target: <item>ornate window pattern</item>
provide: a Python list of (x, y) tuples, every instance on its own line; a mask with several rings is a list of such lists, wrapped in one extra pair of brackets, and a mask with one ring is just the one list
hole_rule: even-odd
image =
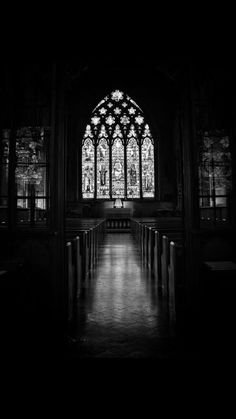
[(128, 199), (149, 198), (154, 198), (155, 194), (154, 157), (154, 143), (149, 126), (145, 120), (143, 113), (139, 106), (127, 95), (119, 90), (115, 90), (101, 101), (93, 111), (90, 122), (86, 127), (82, 145), (82, 197), (85, 199), (93, 198), (102, 199), (109, 199), (124, 198)]
[(8, 183), (9, 179), (9, 159), (10, 137), (10, 131), (9, 129), (5, 129), (3, 130), (2, 131), (2, 136), (0, 144), (0, 165), (1, 169), (0, 178), (0, 224), (3, 225), (7, 224), (8, 222), (7, 212), (8, 208), (8, 191), (9, 187)]
[(14, 130), (6, 129), (2, 130), (2, 134), (0, 150), (0, 169), (1, 173), (0, 190), (0, 224), (8, 224), (9, 201), (8, 192), (14, 190), (14, 218), (17, 224), (46, 224), (47, 220), (48, 206), (48, 149), (50, 128), (42, 127), (24, 127)]
[(231, 157), (229, 136), (222, 130), (216, 130), (213, 132), (199, 132), (199, 148), (200, 152), (199, 159), (199, 192), (200, 214), (202, 221), (212, 221), (216, 223), (220, 221), (225, 222), (229, 220), (229, 210), (230, 208), (229, 201), (232, 184), (232, 178)]
[(84, 142), (83, 149), (84, 172), (83, 175), (83, 190), (87, 193), (87, 197), (89, 198), (93, 197), (94, 189), (94, 146), (91, 139), (90, 138), (86, 138)]
[[(100, 198), (109, 198), (109, 187), (110, 183), (109, 166), (109, 147), (106, 139), (102, 138), (99, 142), (97, 149), (97, 197)], [(94, 193), (93, 196), (91, 197), (94, 197)]]
[(48, 202), (47, 189), (47, 162), (48, 130), (42, 127), (24, 127), (16, 130), (16, 160), (15, 179), (17, 194), (17, 221), (20, 222), (33, 224), (38, 223), (45, 223), (46, 219), (47, 206)]

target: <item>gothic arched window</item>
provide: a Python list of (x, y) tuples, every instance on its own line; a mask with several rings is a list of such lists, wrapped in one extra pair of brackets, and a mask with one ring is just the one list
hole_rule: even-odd
[(85, 200), (89, 198), (106, 199), (125, 198), (129, 199), (148, 198), (155, 198), (154, 159), (154, 143), (149, 126), (140, 107), (127, 95), (119, 90), (115, 90), (101, 101), (93, 111), (90, 122), (86, 127), (82, 144), (82, 196)]

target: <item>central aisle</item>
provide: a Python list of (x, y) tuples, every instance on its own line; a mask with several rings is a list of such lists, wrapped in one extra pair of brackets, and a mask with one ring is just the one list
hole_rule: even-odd
[(147, 269), (143, 266), (142, 261), (135, 242), (130, 233), (107, 233), (99, 251), (98, 264), (84, 284), (78, 303), (78, 312), (75, 339), (68, 352), (68, 356), (79, 358), (179, 358), (186, 358), (187, 354), (183, 352), (183, 347), (177, 347), (176, 341), (169, 325), (168, 312), (166, 305), (158, 294), (156, 282), (149, 274)]

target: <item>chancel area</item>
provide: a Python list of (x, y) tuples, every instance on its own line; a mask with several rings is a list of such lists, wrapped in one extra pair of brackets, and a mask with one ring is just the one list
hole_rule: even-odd
[(1, 239), (0, 256), (1, 340), (6, 354), (15, 357), (58, 357), (62, 360), (104, 359), (203, 360), (235, 356), (236, 284), (236, 259), (235, 238), (236, 215), (235, 66), (212, 58), (200, 61), (199, 57), (170, 55), (144, 60), (107, 61), (92, 57), (82, 57), (23, 61), (19, 67), (10, 60), (3, 61), (0, 70), (0, 230)]

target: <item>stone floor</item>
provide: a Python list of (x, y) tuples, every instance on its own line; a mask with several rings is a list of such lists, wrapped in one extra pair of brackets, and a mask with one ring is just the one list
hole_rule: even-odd
[(199, 349), (195, 342), (190, 342), (188, 338), (178, 337), (169, 318), (167, 304), (159, 294), (156, 282), (144, 266), (134, 239), (129, 233), (108, 233), (105, 238), (104, 242), (99, 251), (99, 256), (97, 265), (84, 285), (78, 301), (78, 312), (74, 335), (68, 344), (65, 356), (68, 359), (102, 358), (123, 359), (199, 359)]

